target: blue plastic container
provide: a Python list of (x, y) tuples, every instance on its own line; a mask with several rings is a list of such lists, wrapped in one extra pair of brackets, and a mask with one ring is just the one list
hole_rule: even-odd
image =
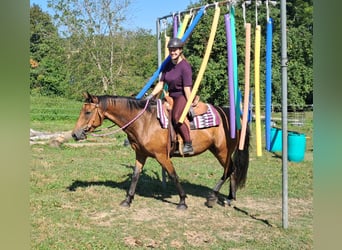
[(275, 127), (271, 128), (270, 139), (270, 151), (273, 152), (281, 152), (282, 150), (282, 130), (278, 128), (273, 128)]
[[(306, 138), (305, 134), (301, 134), (296, 132), (290, 131), (288, 133), (288, 144), (287, 142), (288, 148), (288, 160), (294, 162), (300, 162), (304, 160), (304, 158), (306, 147)], [(282, 152), (282, 138), (283, 134), (281, 129), (272, 127), (271, 130), (270, 138), (271, 142), (270, 151), (273, 152)]]
[(302, 134), (294, 132), (288, 132), (288, 160), (291, 161), (296, 162), (300, 162), (304, 160), (304, 158), (306, 147), (306, 139), (305, 134)]

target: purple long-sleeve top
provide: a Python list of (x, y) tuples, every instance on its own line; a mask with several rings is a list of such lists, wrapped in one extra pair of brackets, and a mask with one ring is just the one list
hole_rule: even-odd
[(177, 64), (172, 64), (174, 63), (170, 60), (162, 72), (161, 78), (160, 80), (168, 84), (168, 87), (169, 95), (174, 98), (184, 94), (184, 90), (183, 89), (184, 87), (188, 87), (192, 88), (193, 83), (192, 80), (192, 70), (191, 66), (188, 62), (187, 60), (183, 59)]

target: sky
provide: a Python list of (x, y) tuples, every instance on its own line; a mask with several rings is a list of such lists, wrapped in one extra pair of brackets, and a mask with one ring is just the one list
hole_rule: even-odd
[[(133, 30), (137, 28), (143, 28), (152, 31), (152, 34), (156, 34), (156, 22), (157, 18), (181, 11), (187, 10), (189, 5), (198, 2), (195, 0), (136, 0), (132, 0), (130, 7), (132, 10), (132, 17), (129, 21), (125, 26), (125, 27)], [(51, 14), (51, 10), (47, 9), (47, 0), (30, 0), (30, 5), (35, 4), (39, 5), (43, 11), (47, 12)]]

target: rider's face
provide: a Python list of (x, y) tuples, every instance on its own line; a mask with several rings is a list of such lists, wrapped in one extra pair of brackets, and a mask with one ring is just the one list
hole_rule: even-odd
[(178, 58), (181, 54), (182, 53), (182, 49), (180, 48), (169, 48), (169, 55), (170, 55), (172, 60), (174, 60)]

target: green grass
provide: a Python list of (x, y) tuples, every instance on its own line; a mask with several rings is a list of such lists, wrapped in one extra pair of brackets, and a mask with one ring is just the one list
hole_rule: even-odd
[[(304, 126), (298, 127), (294, 126), (290, 129), (306, 134), (308, 138), (304, 162), (288, 162), (289, 190), (289, 227), (286, 231), (282, 227), (281, 207), (282, 203), (281, 160), (277, 155), (263, 150), (263, 157), (256, 157), (255, 136), (251, 138), (251, 157), (246, 188), (237, 191), (237, 199), (231, 207), (218, 204), (212, 208), (207, 208), (204, 204), (207, 194), (222, 175), (222, 170), (217, 161), (209, 152), (187, 159), (178, 158), (172, 159), (188, 197), (186, 201), (189, 207), (187, 211), (176, 211), (176, 205), (179, 199), (173, 183), (168, 180), (164, 189), (161, 180), (161, 168), (155, 160), (149, 158), (139, 181), (135, 198), (130, 209), (123, 208), (118, 205), (124, 198), (130, 183), (134, 161), (134, 153), (131, 148), (122, 146), (125, 136), (121, 133), (109, 138), (88, 138), (93, 142), (100, 142), (94, 146), (75, 147), (72, 140), (58, 147), (51, 147), (47, 145), (31, 145), (32, 156), (30, 170), (31, 249), (146, 249), (150, 248), (163, 249), (313, 249), (313, 218), (312, 113), (308, 113)], [(31, 127), (36, 130), (49, 131), (69, 130), (74, 126), (81, 104), (76, 102), (67, 104), (77, 110), (75, 117), (59, 120), (31, 119)], [(228, 194), (228, 183), (221, 188), (221, 198)], [(42, 104), (32, 103), (31, 111), (36, 111)], [(108, 146), (99, 143), (104, 141), (113, 143)]]
[(70, 126), (75, 123), (77, 119), (82, 106), (81, 102), (74, 101), (63, 98), (57, 97), (52, 98), (50, 97), (38, 96), (30, 97), (31, 102), (30, 109), (30, 114), (31, 128), (37, 130), (52, 131), (56, 131), (71, 130)]

